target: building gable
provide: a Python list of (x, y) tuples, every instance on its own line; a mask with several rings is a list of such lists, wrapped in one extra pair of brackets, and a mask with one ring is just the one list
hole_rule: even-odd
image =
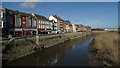
[(49, 18), (49, 20), (55, 20), (53, 21), (57, 22), (57, 19), (53, 16), (51, 15)]

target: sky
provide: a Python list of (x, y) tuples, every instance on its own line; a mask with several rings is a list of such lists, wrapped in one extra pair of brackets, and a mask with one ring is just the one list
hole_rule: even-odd
[(21, 12), (32, 13), (38, 14), (44, 16), (48, 18), (49, 16), (53, 14), (58, 16), (65, 20), (69, 20), (72, 22), (70, 23), (77, 24), (82, 24), (86, 26), (91, 26), (93, 28), (117, 28), (118, 26), (118, 3), (116, 2), (3, 2), (2, 4), (3, 8), (7, 8), (9, 9), (21, 11)]
[(118, 2), (120, 0), (0, 0), (3, 2)]

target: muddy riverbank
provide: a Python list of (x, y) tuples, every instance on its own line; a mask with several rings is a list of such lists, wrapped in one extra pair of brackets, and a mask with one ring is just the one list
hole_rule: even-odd
[(111, 32), (99, 31), (101, 32), (97, 31), (99, 32), (93, 32), (94, 36), (95, 36), (93, 42), (91, 46), (89, 46), (90, 55), (89, 53), (90, 58), (92, 58), (91, 61), (91, 65), (94, 66), (94, 65), (99, 66), (113, 66), (117, 64), (118, 64), (118, 51), (120, 48), (118, 45), (118, 43), (120, 43), (118, 40), (118, 34), (119, 36), (118, 32)]

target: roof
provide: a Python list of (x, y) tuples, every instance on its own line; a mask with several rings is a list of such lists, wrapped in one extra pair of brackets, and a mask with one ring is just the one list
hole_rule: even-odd
[(84, 25), (80, 24), (81, 25), (77, 25), (80, 27), (84, 27)]
[(85, 28), (92, 28), (89, 26), (85, 26)]
[(56, 15), (51, 15), (54, 17), (59, 20), (64, 21), (64, 20)]
[(74, 25), (79, 28), (84, 27), (86, 27), (84, 25), (80, 24), (79, 25), (77, 24)]
[(69, 24), (69, 26), (72, 26), (72, 24)]
[(72, 26), (72, 25), (70, 21), (65, 21), (65, 24), (71, 26)]
[(13, 14), (21, 14), (23, 16), (27, 15), (28, 16), (33, 16), (31, 14), (22, 12), (9, 9), (6, 9), (5, 7), (6, 12), (11, 12)]
[(74, 25), (78, 27), (80, 25), (76, 24)]
[(45, 17), (41, 15), (35, 14), (34, 15), (39, 19), (43, 19), (42, 20), (48, 21), (50, 20)]

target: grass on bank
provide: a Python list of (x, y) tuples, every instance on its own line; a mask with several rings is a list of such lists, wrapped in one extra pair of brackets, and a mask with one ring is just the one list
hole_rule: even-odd
[(98, 61), (98, 63), (101, 62), (104, 64), (102, 65), (111, 66), (118, 63), (118, 51), (120, 48), (120, 46), (118, 49), (118, 42), (119, 44), (118, 37), (118, 32), (93, 32), (93, 33), (95, 36), (93, 43), (90, 47), (90, 51), (94, 53), (94, 56), (91, 57), (96, 61)]

